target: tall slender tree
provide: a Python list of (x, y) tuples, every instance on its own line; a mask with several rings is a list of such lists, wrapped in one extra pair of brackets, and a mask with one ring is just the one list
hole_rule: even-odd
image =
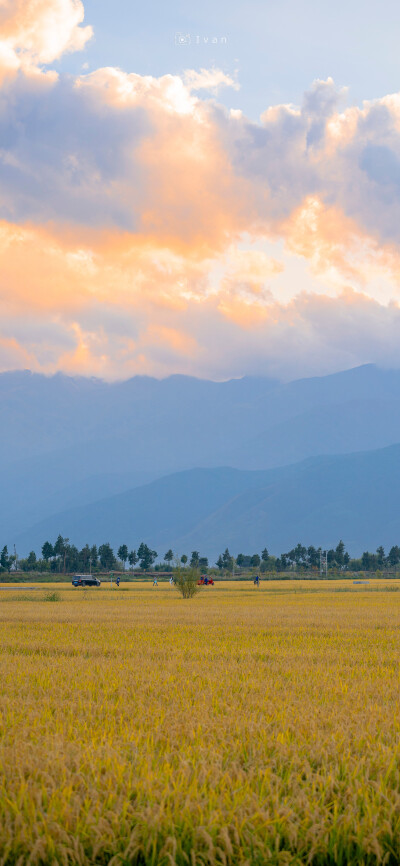
[(119, 559), (123, 562), (124, 567), (124, 571), (126, 566), (126, 562), (128, 558), (128, 549), (126, 544), (122, 544), (118, 549), (118, 555)]

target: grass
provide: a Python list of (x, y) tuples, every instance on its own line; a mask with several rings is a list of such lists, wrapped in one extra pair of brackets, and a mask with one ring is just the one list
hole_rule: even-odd
[(311, 589), (301, 582), (279, 584), (225, 584), (203, 589), (193, 600), (183, 600), (167, 586), (133, 585), (123, 594), (107, 585), (88, 593), (61, 586), (56, 589), (63, 604), (46, 604), (41, 590), (17, 599), (18, 593), (0, 592), (0, 860), (1, 866), (62, 864), (76, 866), (235, 864), (397, 864), (400, 860), (400, 714), (399, 672), (400, 596), (387, 590), (392, 584), (381, 581), (339, 592), (346, 585), (317, 583)]

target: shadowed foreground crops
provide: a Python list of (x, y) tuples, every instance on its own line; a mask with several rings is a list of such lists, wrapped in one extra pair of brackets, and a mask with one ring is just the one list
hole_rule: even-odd
[(114, 864), (159, 864), (398, 863), (400, 859), (400, 690), (399, 681), (400, 593), (383, 586), (357, 587), (334, 584), (263, 585), (259, 591), (248, 585), (220, 585), (186, 602), (167, 586), (73, 591), (58, 587), (61, 602), (48, 603), (43, 592), (20, 597), (0, 592), (0, 864)]

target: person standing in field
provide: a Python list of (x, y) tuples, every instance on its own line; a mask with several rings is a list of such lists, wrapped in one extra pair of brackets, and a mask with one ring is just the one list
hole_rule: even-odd
[(171, 590), (174, 585), (174, 581), (172, 575), (169, 580), (169, 581), (170, 586)]
[(259, 587), (259, 585), (260, 579), (258, 574), (255, 576), (254, 583), (257, 587), (258, 589)]
[(157, 577), (154, 577), (153, 582), (153, 586), (158, 586), (158, 584)]
[(116, 581), (117, 587), (119, 587), (120, 583), (120, 577), (119, 574)]

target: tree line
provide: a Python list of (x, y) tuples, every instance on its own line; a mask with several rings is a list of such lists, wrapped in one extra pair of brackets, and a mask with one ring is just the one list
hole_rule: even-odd
[[(185, 553), (178, 559), (171, 549), (166, 550), (162, 561), (156, 564), (158, 553), (143, 542), (135, 549), (130, 550), (126, 544), (121, 544), (116, 553), (107, 541), (98, 547), (86, 545), (80, 550), (67, 539), (59, 535), (54, 544), (46, 540), (41, 549), (41, 558), (32, 550), (26, 558), (18, 559), (16, 553), (10, 554), (6, 545), (0, 552), (0, 573), (18, 569), (26, 572), (77, 573), (93, 573), (121, 568), (133, 570), (138, 568), (142, 571), (157, 570), (171, 571), (174, 565), (190, 566), (205, 573), (209, 568), (208, 559), (195, 550), (188, 557)], [(345, 547), (344, 541), (340, 540), (336, 547), (328, 550), (298, 544), (291, 550), (277, 557), (270, 555), (266, 546), (260, 553), (231, 555), (228, 548), (216, 558), (216, 566), (221, 573), (236, 574), (250, 570), (264, 572), (316, 572), (320, 570), (359, 571), (372, 571), (394, 569), (400, 564), (400, 546), (392, 546), (387, 554), (382, 545), (373, 553), (365, 551), (360, 558), (351, 558)]]
[[(164, 561), (155, 565), (159, 554), (142, 541), (137, 549), (129, 550), (126, 544), (120, 545), (116, 553), (107, 541), (99, 546), (86, 544), (80, 551), (75, 545), (71, 544), (69, 539), (59, 535), (54, 544), (48, 541), (44, 542), (41, 549), (41, 558), (32, 550), (26, 558), (17, 558), (16, 553), (10, 554), (6, 544), (0, 552), (0, 572), (9, 572), (16, 568), (25, 572), (78, 573), (94, 573), (102, 571), (110, 571), (122, 567), (125, 571), (127, 566), (132, 570), (138, 567), (143, 571), (154, 570), (172, 570), (172, 562), (177, 560), (171, 548), (164, 555)], [(179, 563), (185, 567), (188, 563), (193, 568), (208, 570), (208, 558), (200, 556), (199, 551), (193, 551), (190, 557), (184, 554), (180, 558)]]
[(326, 550), (319, 547), (310, 546), (306, 547), (299, 543), (292, 549), (278, 557), (270, 555), (266, 547), (260, 555), (254, 554), (250, 556), (239, 553), (235, 560), (230, 554), (228, 549), (218, 557), (217, 565), (220, 570), (232, 571), (236, 567), (243, 568), (258, 569), (262, 572), (286, 572), (290, 571), (305, 572), (322, 570), (349, 571), (369, 571), (374, 572), (378, 570), (395, 569), (400, 565), (400, 547), (396, 545), (391, 547), (387, 555), (383, 546), (379, 546), (374, 554), (365, 550), (360, 558), (352, 558), (346, 550), (345, 543), (341, 539), (335, 548)]

